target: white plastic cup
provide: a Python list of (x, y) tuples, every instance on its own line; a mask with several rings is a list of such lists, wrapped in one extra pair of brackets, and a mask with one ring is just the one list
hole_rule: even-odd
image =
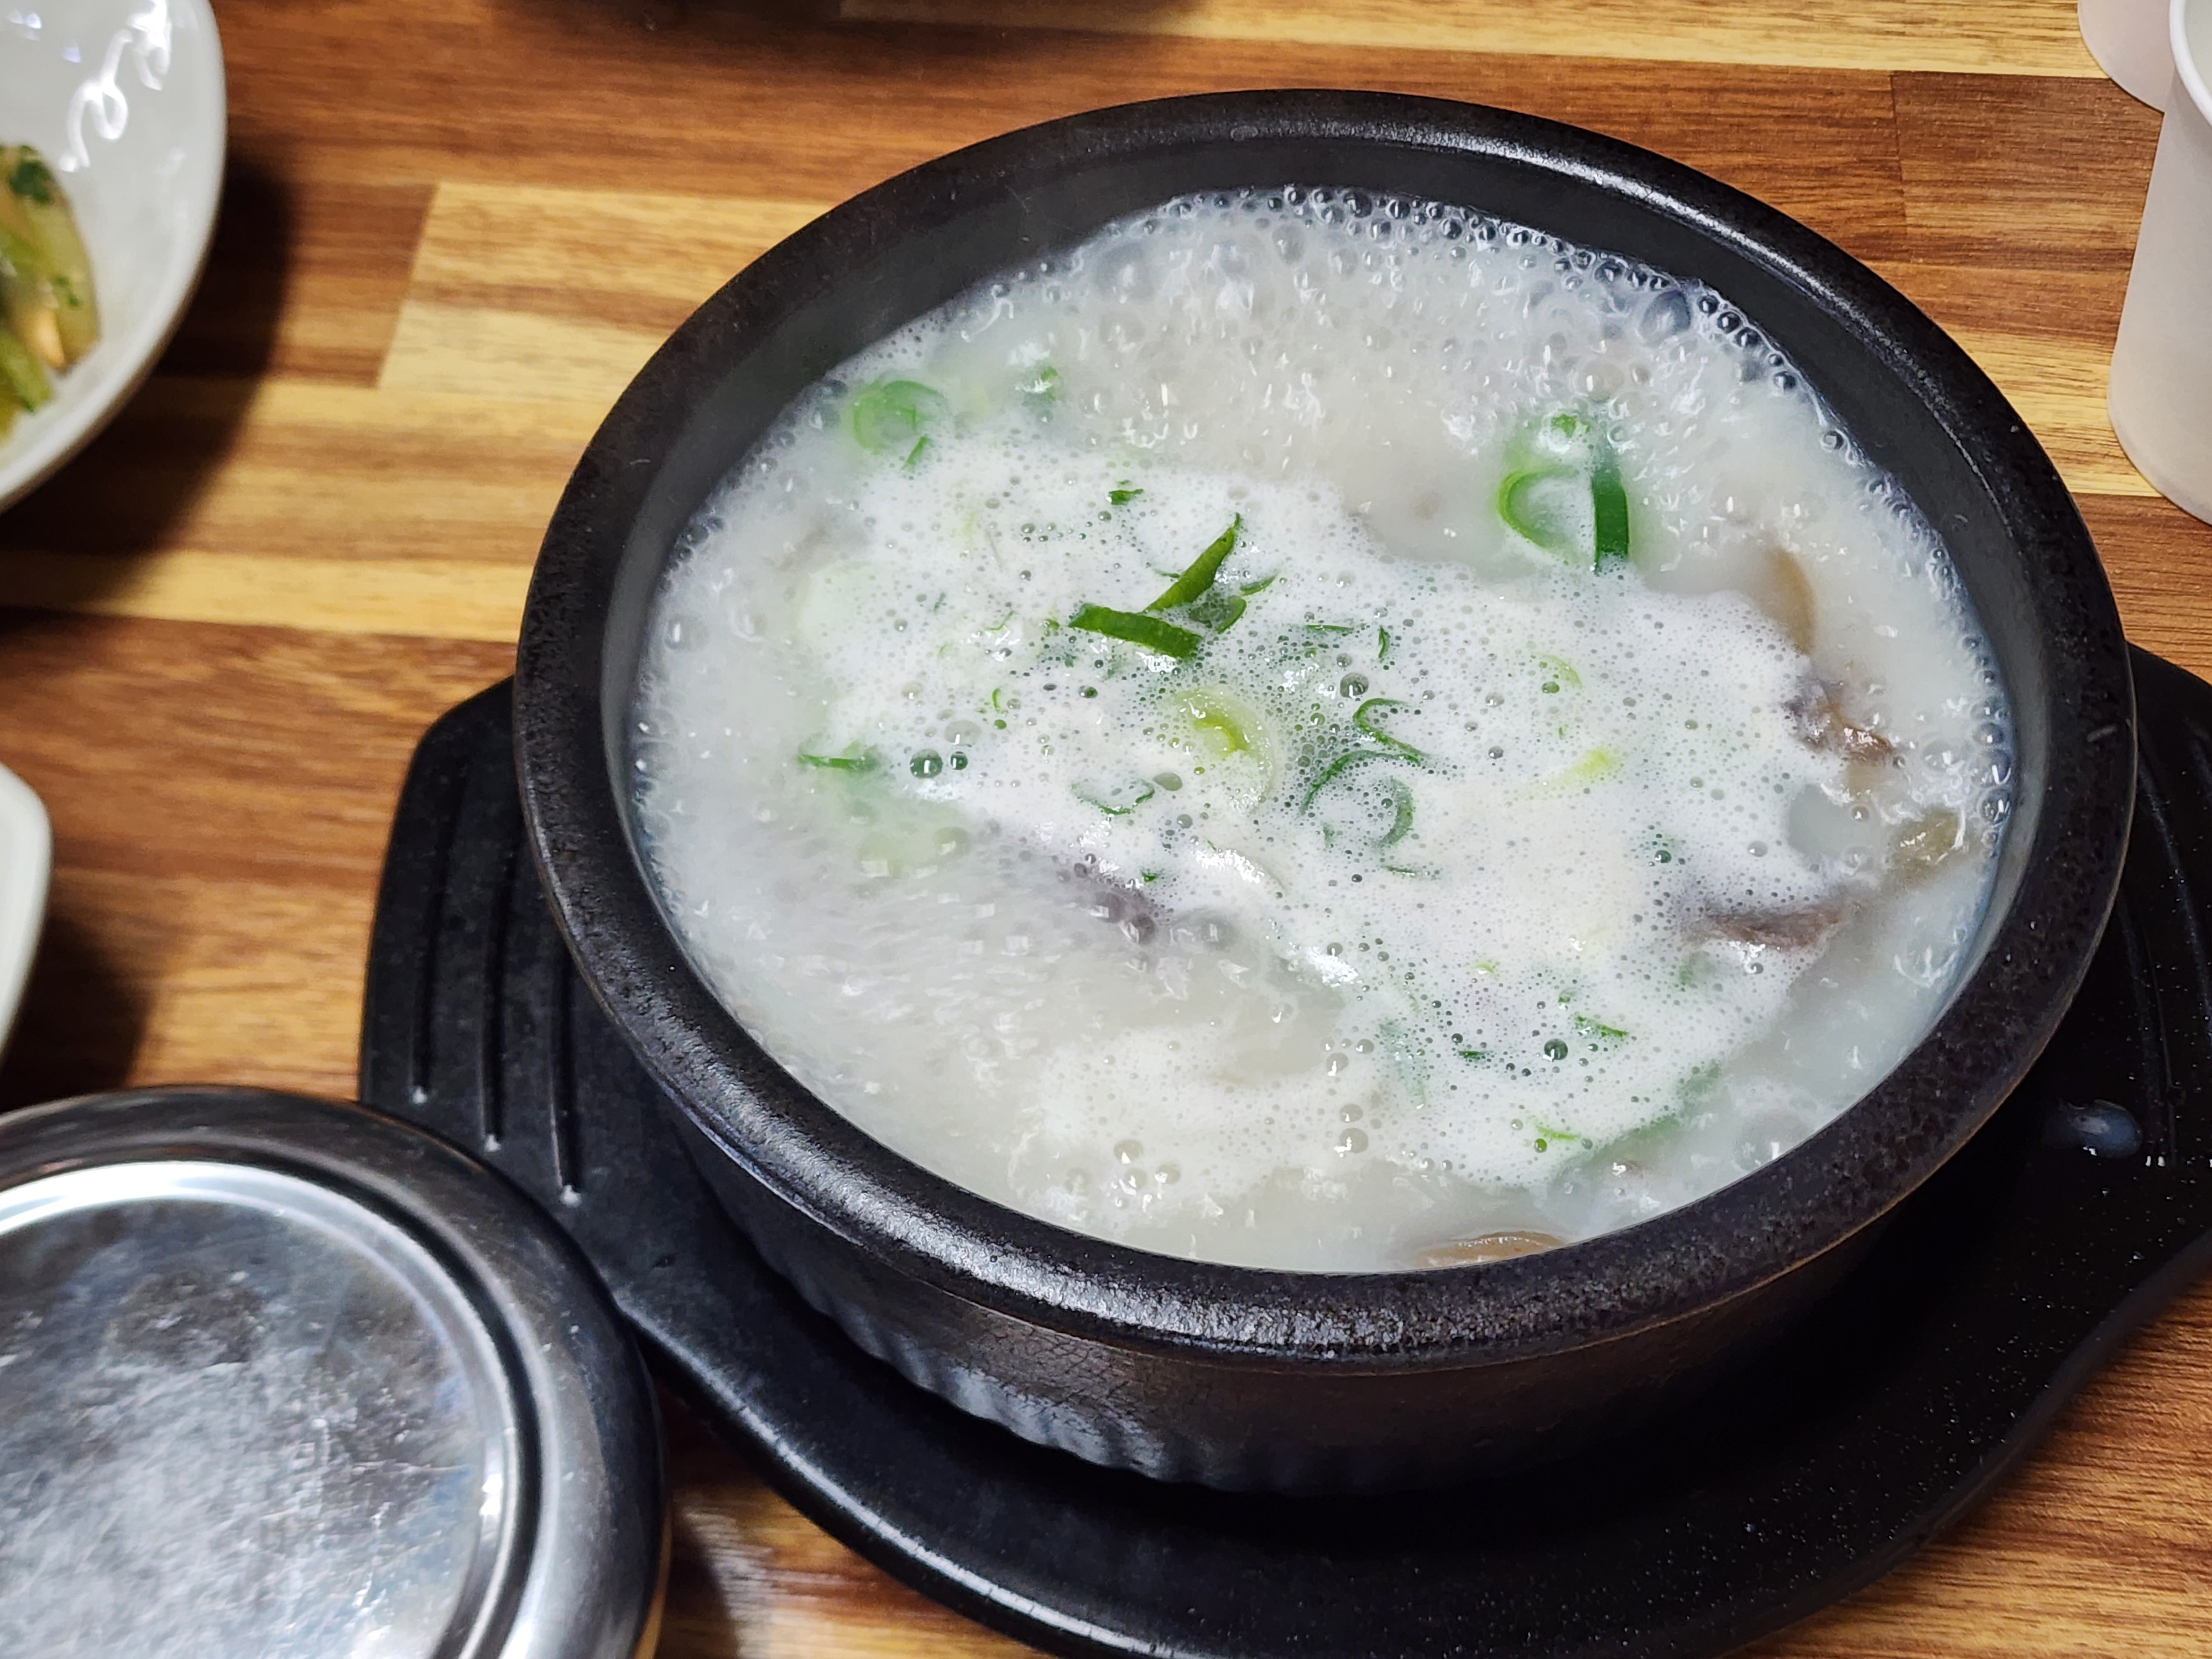
[(2099, 65), (2122, 89), (2154, 109), (2166, 109), (2173, 73), (2168, 0), (2078, 0), (2078, 22), (2084, 42)]
[(2199, 519), (2212, 522), (2212, 95), (2205, 72), (2212, 67), (2212, 0), (2171, 0), (2170, 40), (2175, 68), (2108, 382), (2108, 412), (2118, 441), (2134, 465), (2159, 492)]

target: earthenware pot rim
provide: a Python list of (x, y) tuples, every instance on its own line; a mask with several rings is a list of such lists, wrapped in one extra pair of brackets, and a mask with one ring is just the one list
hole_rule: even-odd
[[(533, 848), (561, 932), (612, 1020), (691, 1121), (766, 1190), (886, 1266), (1012, 1317), (1114, 1344), (1247, 1365), (1388, 1370), (1516, 1358), (1623, 1336), (1736, 1297), (1844, 1243), (1911, 1192), (1986, 1120), (2038, 1055), (2081, 981), (2116, 892), (2133, 794), (2133, 697), (2117, 611), (2070, 495), (2023, 423), (1966, 356), (1893, 289), (1821, 236), (1739, 191), (1656, 155), (1577, 128), (1480, 106), (1371, 92), (1270, 91), (1212, 94), (1115, 106), (1012, 132), (924, 164), (850, 200), (771, 250), (704, 304), (641, 372), (588, 446), (550, 523), (531, 587), (516, 674), (516, 757)], [(2031, 836), (2010, 906), (1984, 933), (1982, 953), (1928, 1037), (1859, 1103), (1794, 1150), (1705, 1198), (1630, 1227), (1533, 1257), (1430, 1273), (1312, 1273), (1233, 1267), (1160, 1255), (1073, 1232), (984, 1199), (894, 1153), (799, 1087), (757, 1047), (692, 969), (665, 923), (633, 850), (610, 756), (605, 635), (633, 527), (658, 471), (699, 401), (788, 315), (921, 230), (1075, 172), (1138, 159), (1289, 140), (1338, 142), (1373, 154), (1378, 176), (1411, 151), (1472, 156), (1605, 190), (1692, 231), (1806, 296), (1950, 433), (2017, 547), (2049, 660), (2047, 775), (2023, 797), (2011, 834)]]

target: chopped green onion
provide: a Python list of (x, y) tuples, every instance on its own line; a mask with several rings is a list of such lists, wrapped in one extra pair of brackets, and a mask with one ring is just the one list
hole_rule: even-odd
[(903, 465), (906, 469), (912, 469), (929, 447), (930, 441), (926, 435), (917, 440), (908, 453)]
[(1215, 633), (1225, 632), (1241, 617), (1247, 607), (1247, 600), (1239, 594), (1216, 586), (1186, 608), (1189, 618)]
[(1083, 785), (1072, 786), (1072, 793), (1085, 803), (1111, 816), (1125, 816), (1153, 797), (1155, 792), (1150, 782), (1136, 780), (1116, 787), (1095, 789)]
[(1559, 557), (1578, 560), (1587, 546), (1594, 570), (1630, 559), (1632, 535), (1627, 498), (1616, 454), (1583, 417), (1563, 411), (1540, 425), (1529, 443), (1537, 456), (1533, 464), (1507, 474), (1497, 496), (1499, 516), (1516, 534)]
[(1376, 659), (1378, 663), (1387, 663), (1392, 645), (1392, 639), (1387, 627), (1377, 627), (1378, 641)]
[(875, 453), (894, 449), (905, 450), (909, 465), (919, 453), (917, 441), (925, 438), (928, 430), (950, 419), (951, 404), (942, 394), (921, 382), (896, 380), (873, 383), (858, 393), (852, 405), (851, 422), (854, 437), (863, 448)]
[(1594, 564), (1600, 571), (1614, 563), (1629, 560), (1631, 536), (1627, 498), (1616, 460), (1608, 452), (1601, 459), (1593, 475), (1591, 485), (1594, 517)]
[(1247, 597), (1255, 595), (1271, 586), (1279, 575), (1279, 572), (1273, 573), (1253, 581), (1240, 585), (1239, 592)]
[(1031, 378), (1019, 386), (1018, 390), (1023, 396), (1039, 400), (1049, 400), (1058, 396), (1060, 378), (1057, 369), (1046, 364)]
[[(1391, 813), (1391, 821), (1375, 841), (1376, 851), (1387, 850), (1403, 840), (1412, 830), (1415, 811), (1412, 792), (1401, 780), (1390, 776), (1382, 781), (1382, 795)], [(1308, 810), (1324, 790), (1362, 761), (1389, 757), (1370, 750), (1355, 750), (1341, 756), (1325, 770), (1309, 790), (1301, 805), (1301, 811)], [(1405, 868), (1394, 873), (1422, 874), (1426, 872)], [(1333, 841), (1336, 831), (1325, 828), (1325, 838)]]
[(1480, 1061), (1486, 1060), (1489, 1056), (1487, 1049), (1474, 1048), (1462, 1048), (1456, 1050), (1459, 1058), (1470, 1061)]
[(1574, 468), (1547, 466), (1512, 472), (1501, 483), (1498, 498), (1498, 513), (1511, 530), (1543, 550), (1562, 557), (1574, 552), (1576, 504), (1571, 495), (1582, 485), (1582, 475)]
[(1359, 626), (1355, 624), (1342, 624), (1307, 623), (1300, 625), (1303, 630), (1308, 634), (1332, 636), (1340, 636), (1359, 631)]
[(8, 175), (8, 187), (15, 194), (39, 205), (52, 205), (56, 188), (52, 174), (40, 156), (26, 149)]
[(879, 764), (879, 758), (873, 751), (853, 744), (842, 754), (822, 755), (802, 750), (795, 757), (800, 763), (814, 768), (858, 774), (872, 771)]
[(1574, 1028), (1577, 1034), (1588, 1037), (1609, 1040), (1626, 1039), (1629, 1034), (1626, 1030), (1607, 1025), (1585, 1016), (1577, 1014), (1573, 1018)]
[(1160, 612), (1191, 604), (1213, 586), (1219, 568), (1237, 546), (1242, 526), (1241, 513), (1234, 517), (1231, 523), (1159, 597), (1146, 607), (1147, 611)]
[(1119, 639), (1178, 659), (1185, 659), (1195, 654), (1203, 641), (1200, 635), (1150, 615), (1132, 613), (1085, 603), (1068, 622), (1070, 627)]
[(1213, 751), (1215, 758), (1224, 758), (1231, 754), (1254, 751), (1254, 743), (1237, 717), (1215, 699), (1198, 695), (1183, 698), (1184, 711), (1202, 736), (1207, 739), (1206, 746)]
[(1381, 1022), (1376, 1033), (1379, 1043), (1417, 1109), (1427, 1104), (1426, 1085), (1430, 1070), (1425, 1045), (1417, 1045), (1406, 1038), (1402, 1025), (1395, 1019)]
[(1395, 846), (1410, 832), (1413, 820), (1413, 805), (1411, 790), (1400, 780), (1394, 777), (1385, 780), (1384, 787), (1393, 810), (1393, 823), (1381, 839), (1380, 845), (1384, 848)]
[(1389, 757), (1380, 750), (1358, 749), (1349, 750), (1338, 757), (1316, 777), (1300, 803), (1300, 811), (1309, 811), (1322, 791), (1344, 774), (1365, 762)]
[(1120, 484), (1109, 492), (1109, 503), (1114, 506), (1124, 505), (1145, 493), (1142, 488), (1134, 486), (1127, 480), (1122, 480)]
[(1562, 784), (1588, 784), (1607, 778), (1619, 770), (1619, 758), (1604, 749), (1593, 749), (1558, 780)]
[(1353, 724), (1362, 732), (1401, 755), (1418, 763), (1425, 763), (1428, 757), (1424, 752), (1380, 729), (1371, 722), (1379, 712), (1406, 707), (1400, 700), (1375, 696), (1362, 702), (1353, 714)]
[(1531, 795), (1552, 795), (1578, 788), (1584, 788), (1614, 775), (1620, 769), (1620, 758), (1610, 750), (1601, 748), (1589, 750), (1574, 764), (1528, 787), (1526, 793)]

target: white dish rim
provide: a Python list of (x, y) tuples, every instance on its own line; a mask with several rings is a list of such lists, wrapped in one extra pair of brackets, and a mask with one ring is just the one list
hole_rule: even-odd
[(0, 439), (0, 513), (44, 483), (87, 446), (143, 385), (176, 331), (206, 266), (222, 195), (222, 182), (228, 154), (228, 88), (219, 29), (208, 0), (167, 0), (172, 6), (191, 12), (210, 40), (214, 112), (215, 186), (196, 225), (189, 258), (176, 260), (166, 272), (151, 304), (118, 344), (110, 364), (100, 372), (110, 381), (102, 392), (21, 438), (19, 447)]
[(0, 765), (0, 1049), (3, 1049), (19, 1008), (42, 930), (51, 878), (52, 835), (49, 819), (40, 798), (13, 772)]

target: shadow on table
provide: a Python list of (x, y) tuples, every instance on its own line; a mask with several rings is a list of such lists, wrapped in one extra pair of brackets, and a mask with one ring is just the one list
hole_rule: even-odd
[(50, 912), (9, 1044), (0, 1060), (0, 1113), (45, 1101), (118, 1087), (126, 1076), (148, 1014), (143, 991), (129, 984), (91, 933), (72, 915), (64, 894), (57, 894), (56, 907)]
[(1194, 9), (1200, 0), (850, 0), (853, 16), (846, 17), (848, 0), (506, 0), (515, 9), (543, 15), (570, 14), (589, 17), (604, 25), (627, 26), (642, 32), (684, 38), (688, 44), (739, 47), (758, 26), (817, 31), (832, 41), (837, 33), (873, 27), (960, 28), (967, 32), (946, 46), (953, 56), (972, 57), (979, 27), (986, 31), (1048, 27), (1098, 33), (1122, 33), (1144, 20)]
[(659, 1397), (672, 1510), (671, 1556), (658, 1659), (747, 1659), (757, 1649), (759, 1628), (772, 1615), (774, 1543), (747, 1520), (757, 1518), (761, 1509), (758, 1478), (675, 1396), (662, 1389)]
[[(132, 580), (135, 562), (167, 544), (175, 526), (189, 514), (216, 464), (228, 450), (276, 348), (277, 325), (294, 260), (293, 213), (282, 183), (249, 162), (234, 160), (229, 167), (206, 272), (174, 337), (147, 383), (99, 437), (59, 472), (0, 518), (0, 607), (14, 601), (42, 610), (97, 608), (101, 598)], [(0, 635), (12, 625), (0, 609)]]

